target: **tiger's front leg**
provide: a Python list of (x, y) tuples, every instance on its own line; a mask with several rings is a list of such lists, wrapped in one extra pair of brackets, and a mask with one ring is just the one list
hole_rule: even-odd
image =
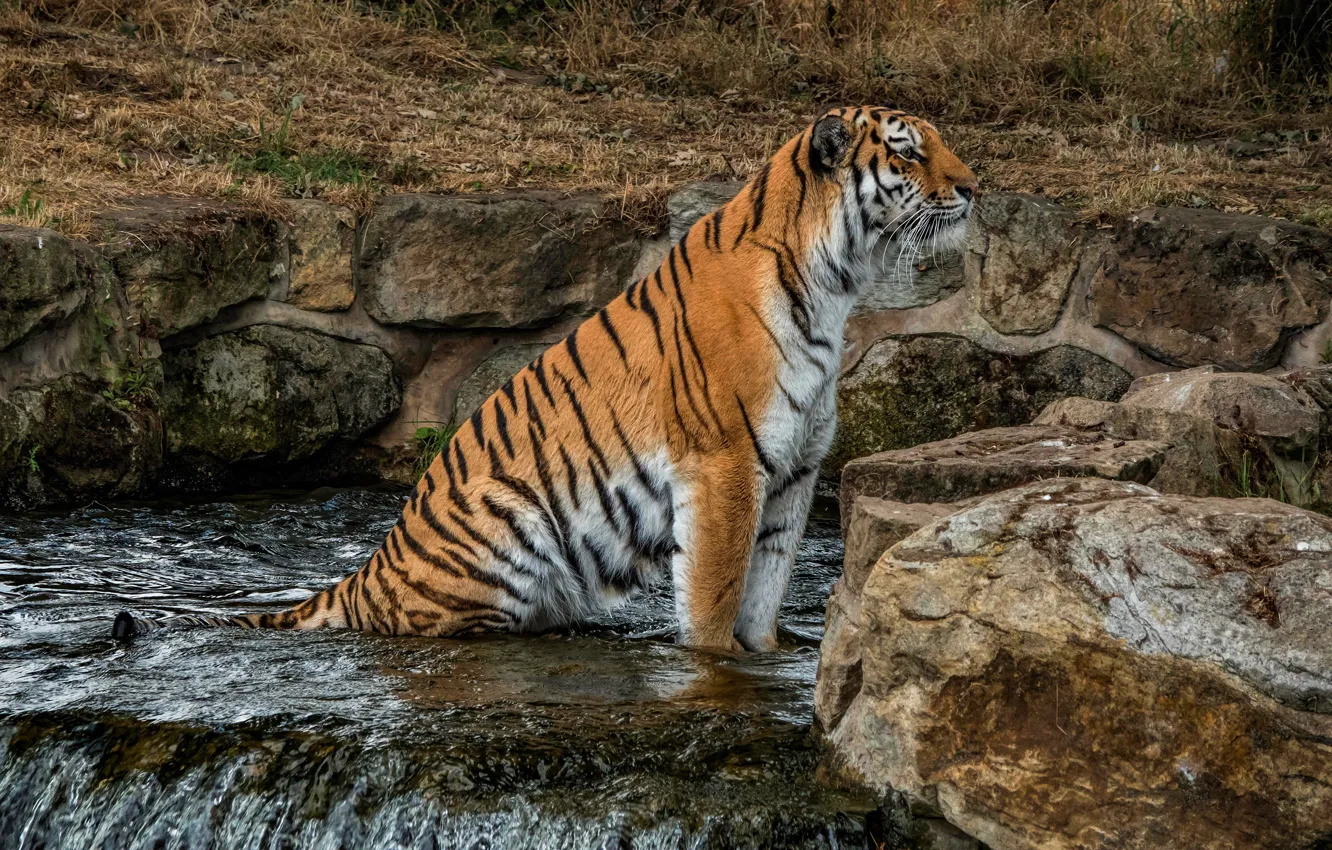
[(804, 531), (817, 479), (817, 463), (798, 469), (785, 479), (773, 482), (765, 500), (754, 543), (735, 630), (736, 637), (746, 650), (765, 653), (777, 648), (777, 619)]
[(675, 538), (684, 545), (673, 557), (672, 564), (680, 643), (694, 647), (743, 651), (734, 634), (759, 511), (759, 498), (762, 487), (761, 472), (753, 453), (734, 450), (724, 453), (688, 459), (682, 477), (686, 484), (675, 508)]

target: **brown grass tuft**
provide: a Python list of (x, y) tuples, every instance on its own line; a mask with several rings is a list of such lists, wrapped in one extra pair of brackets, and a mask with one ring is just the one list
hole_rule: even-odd
[(349, 2), (234, 0), (23, 0), (0, 11), (0, 123), (0, 214), (0, 220), (32, 220), (34, 198), (49, 224), (87, 233), (90, 211), (145, 194), (204, 195), (269, 206), (285, 195), (316, 195), (360, 208), (387, 191), (471, 192), (526, 187), (595, 191), (620, 200), (624, 216), (650, 230), (671, 187), (711, 176), (743, 178), (824, 104), (892, 101), (933, 119), (990, 188), (1042, 192), (1097, 213), (1170, 203), (1269, 213), (1327, 227), (1332, 220), (1332, 116), (1327, 87), (1275, 85), (1236, 57), (1226, 11), (1251, 0), (937, 0), (839, 0), (574, 1), (551, 11), (535, 0), (505, 4), (521, 13), (501, 31), (475, 23), (496, 20), (495, 7), (480, 2), (412, 3), (386, 9)]

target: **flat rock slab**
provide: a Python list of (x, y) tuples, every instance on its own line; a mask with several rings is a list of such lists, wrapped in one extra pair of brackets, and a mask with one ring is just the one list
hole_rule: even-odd
[(1086, 479), (1041, 482), (984, 499), (903, 539), (874, 565), (861, 597), (862, 685), (830, 734), (835, 768), (884, 794), (898, 790), (924, 809), (932, 809), (995, 850), (1079, 850), (1112, 846), (1130, 848), (1309, 848), (1332, 840), (1332, 600), (1332, 520), (1273, 500), (1166, 496), (1134, 483)]
[(1069, 427), (1032, 425), (989, 429), (910, 448), (876, 454), (849, 462), (843, 470), (840, 496), (845, 524), (850, 518), (846, 508), (862, 495), (904, 502), (953, 502), (1014, 487), (1044, 478), (1089, 476), (1141, 482), (1150, 481), (1162, 465), (1170, 444), (1159, 440), (1120, 440), (1101, 432)]

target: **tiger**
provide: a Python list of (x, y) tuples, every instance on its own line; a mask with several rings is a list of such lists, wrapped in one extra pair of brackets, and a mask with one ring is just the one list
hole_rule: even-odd
[(671, 576), (678, 643), (723, 652), (767, 652), (777, 647), (777, 618), (836, 421), (835, 393), (846, 323), (861, 290), (883, 275), (889, 243), (958, 245), (979, 189), (975, 175), (943, 142), (934, 125), (891, 107), (831, 109), (778, 149), (734, 199), (697, 221), (670, 249), (663, 262), (507, 381), (466, 420), (423, 474), (382, 545), (357, 571), (287, 611), (236, 616), (181, 615), (156, 620), (121, 611), (112, 630), (122, 640), (169, 625), (289, 629), (342, 628), (393, 635), (456, 636), (486, 631), (541, 632), (570, 626), (622, 603), (664, 573)]

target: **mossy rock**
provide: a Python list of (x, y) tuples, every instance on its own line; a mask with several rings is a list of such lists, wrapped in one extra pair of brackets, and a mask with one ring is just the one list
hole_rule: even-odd
[(872, 346), (854, 369), (841, 380), (838, 390), (838, 430), (824, 465), (824, 475), (836, 476), (848, 460), (882, 451), (905, 448), (986, 428), (1026, 424), (1050, 402), (1070, 396), (1116, 401), (1128, 388), (1132, 377), (1120, 367), (1092, 353), (1070, 346), (1059, 346), (1025, 357), (993, 353), (961, 337), (944, 335), (886, 339)]
[(401, 404), (402, 392), (390, 358), (378, 347), (340, 340), (309, 331), (261, 325), (213, 337), (188, 347), (163, 352), (165, 417), (168, 453), (172, 455), (203, 458), (222, 465), (258, 460), (286, 463), (309, 458), (336, 440), (352, 441), (384, 422)]

